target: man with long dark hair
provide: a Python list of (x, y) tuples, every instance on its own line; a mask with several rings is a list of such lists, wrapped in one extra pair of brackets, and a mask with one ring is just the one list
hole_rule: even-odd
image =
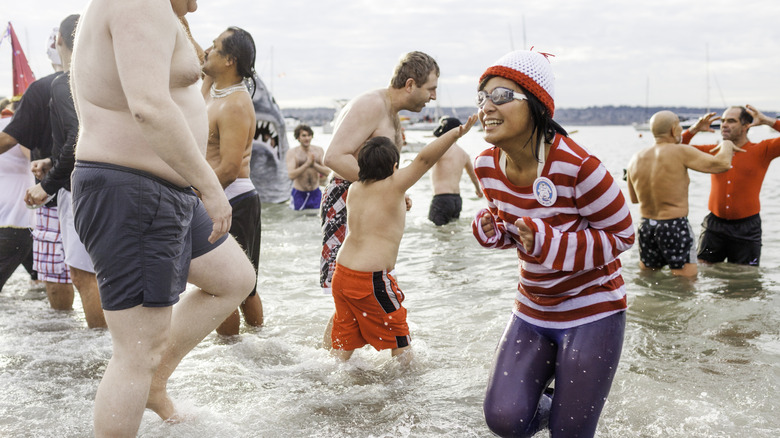
[[(253, 265), (254, 269), (258, 271), (261, 236), (261, 204), (259, 196), (250, 178), (250, 161), (256, 123), (253, 102), (249, 95), (246, 82), (254, 77), (255, 45), (250, 33), (236, 27), (230, 27), (217, 37), (210, 48), (205, 50), (203, 69), (205, 76), (201, 91), (206, 103), (209, 120), (209, 133), (206, 158), (216, 173), (233, 209), (230, 233), (243, 248)], [(240, 307), (247, 325), (260, 326), (263, 322), (263, 311), (261, 299), (257, 294), (256, 285)], [(237, 309), (216, 329), (220, 335), (238, 335), (240, 325), (240, 315)]]

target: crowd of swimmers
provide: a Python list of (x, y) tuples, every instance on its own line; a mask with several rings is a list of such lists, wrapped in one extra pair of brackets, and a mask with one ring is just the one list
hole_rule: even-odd
[[(257, 126), (248, 83), (254, 77), (255, 47), (251, 34), (237, 27), (226, 28), (204, 51), (191, 36), (185, 15), (198, 9), (195, 0), (119, 2), (93, 0), (82, 16), (72, 15), (62, 21), (53, 44), (52, 63), (60, 70), (31, 84), (0, 135), (0, 167), (13, 190), (3, 193), (3, 283), (20, 263), (44, 283), (53, 308), (70, 309), (74, 284), (80, 295), (89, 327), (109, 327), (113, 352), (95, 396), (94, 427), (95, 436), (135, 436), (146, 408), (168, 421), (180, 420), (165, 387), (181, 358), (213, 330), (225, 335), (238, 334), (242, 319), (251, 326), (263, 325), (263, 308), (257, 289), (261, 225), (259, 196), (249, 177), (251, 146)], [(627, 303), (619, 256), (635, 243), (635, 225), (621, 189), (597, 157), (571, 139), (555, 120), (554, 78), (549, 54), (514, 50), (487, 67), (475, 85), (478, 113), (463, 121), (443, 118), (433, 140), (407, 166), (399, 167), (403, 138), (398, 112), (420, 112), (436, 95), (440, 69), (433, 57), (421, 52), (408, 52), (399, 61), (386, 88), (368, 91), (352, 99), (339, 114), (328, 149), (312, 145), (313, 130), (304, 124), (293, 132), (300, 145), (287, 153), (286, 163), (293, 186), (290, 204), (293, 209), (319, 209), (323, 236), (319, 287), (333, 298), (335, 310), (324, 334), (323, 345), (344, 361), (364, 345), (388, 351), (404, 364), (412, 361), (411, 338), (395, 267), (407, 211), (413, 206), (406, 191), (430, 170), (434, 195), (428, 218), (438, 226), (460, 217), (460, 180), (464, 170), (487, 205), (472, 219), (471, 232), (483, 248), (516, 250), (521, 270), (510, 319), (499, 341), (488, 378), (483, 410), (488, 429), (499, 436), (530, 436), (547, 427), (553, 436), (593, 436), (617, 369), (624, 339)], [(636, 154), (627, 168), (628, 195), (639, 206), (638, 241), (642, 269), (670, 268), (675, 275), (696, 276), (696, 262), (729, 262), (759, 266), (761, 242), (759, 193), (769, 162), (780, 154), (780, 137), (752, 144), (746, 137), (749, 127), (764, 124), (780, 131), (780, 123), (749, 106), (728, 108), (720, 118), (710, 112), (684, 133), (675, 114), (662, 110), (650, 120), (656, 144)], [(696, 249), (693, 229), (688, 222), (688, 169), (713, 173), (708, 214)], [(479, 121), (488, 147), (473, 160), (455, 143)], [(717, 119), (722, 119), (720, 145), (683, 146)], [(19, 196), (35, 211), (35, 228), (29, 237), (30, 210), (19, 207)]]

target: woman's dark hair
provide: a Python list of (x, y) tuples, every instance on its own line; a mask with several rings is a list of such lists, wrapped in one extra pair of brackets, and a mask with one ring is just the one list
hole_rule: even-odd
[(240, 28), (231, 26), (226, 30), (231, 33), (223, 39), (221, 53), (226, 56), (232, 58), (236, 63), (237, 73), (243, 78), (252, 80), (254, 84), (252, 88), (253, 96), (256, 85), (254, 77), (255, 73), (254, 67), (256, 60), (256, 49), (254, 41), (251, 35), (246, 31)]
[[(547, 109), (535, 95), (534, 95), (520, 86), (526, 96), (533, 127), (528, 142), (532, 141), (537, 137), (538, 133), (543, 133), (545, 142), (548, 143), (552, 142), (556, 133), (560, 134), (564, 136), (568, 136), (566, 130), (551, 118)], [(537, 161), (541, 161), (540, 159), (539, 142), (533, 146), (533, 155)], [(488, 80), (496, 76), (492, 75), (486, 77), (480, 82), (478, 90), (483, 90)]]
[(359, 151), (357, 160), (359, 165), (358, 182), (383, 180), (393, 174), (395, 165), (399, 163), (400, 155), (398, 149), (394, 142), (390, 138), (380, 136), (369, 139)]

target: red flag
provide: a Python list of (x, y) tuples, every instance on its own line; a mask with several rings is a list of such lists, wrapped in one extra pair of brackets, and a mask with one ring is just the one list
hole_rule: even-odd
[(14, 96), (22, 95), (27, 88), (36, 79), (30, 67), (13, 28), (10, 22), (8, 24), (8, 32), (11, 38), (12, 52), (13, 82), (13, 90)]

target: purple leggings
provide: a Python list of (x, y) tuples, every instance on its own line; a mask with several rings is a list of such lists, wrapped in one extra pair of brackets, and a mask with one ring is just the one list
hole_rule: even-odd
[[(486, 421), (491, 431), (500, 436), (530, 437), (540, 430), (549, 426), (552, 437), (592, 437), (595, 433), (599, 417), (609, 392), (621, 353), (625, 328), (625, 312), (622, 311), (591, 323), (567, 329), (551, 329), (534, 326), (513, 315), (503, 334), (496, 351), (483, 408)], [(544, 391), (554, 378), (555, 386), (552, 398)]]

